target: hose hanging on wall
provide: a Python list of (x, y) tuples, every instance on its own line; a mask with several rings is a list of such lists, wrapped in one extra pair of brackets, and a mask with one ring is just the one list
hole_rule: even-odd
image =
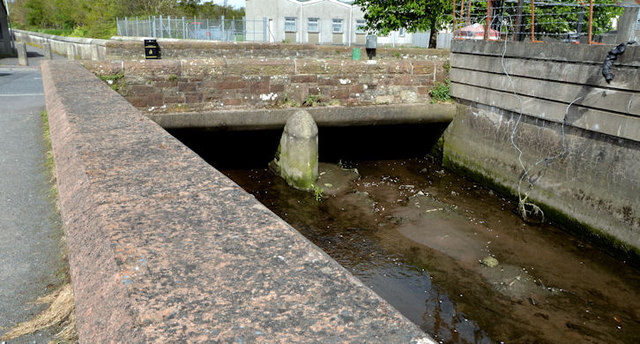
[(613, 61), (617, 60), (618, 56), (624, 53), (627, 45), (632, 45), (638, 43), (634, 41), (625, 42), (620, 44), (616, 47), (608, 52), (607, 56), (604, 61), (602, 69), (602, 74), (608, 84), (614, 79), (615, 75), (611, 72), (611, 68), (613, 65)]

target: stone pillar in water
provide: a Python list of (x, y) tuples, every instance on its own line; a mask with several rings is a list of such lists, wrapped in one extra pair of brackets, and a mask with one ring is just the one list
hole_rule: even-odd
[(303, 190), (312, 190), (318, 177), (318, 128), (312, 117), (307, 111), (299, 110), (290, 117), (287, 121), (280, 142), (279, 149), (273, 162), (276, 172), (280, 174), (286, 181), (292, 187)]

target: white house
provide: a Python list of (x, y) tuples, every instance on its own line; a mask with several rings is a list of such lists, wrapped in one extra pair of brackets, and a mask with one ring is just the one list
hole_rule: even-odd
[[(362, 9), (349, 0), (246, 0), (246, 18), (247, 32), (254, 32), (255, 41), (302, 43), (348, 45), (364, 45), (367, 32), (364, 29), (365, 21)], [(428, 44), (428, 36), (424, 39), (425, 34), (412, 34), (400, 30), (383, 37), (378, 37), (378, 45), (421, 45)]]

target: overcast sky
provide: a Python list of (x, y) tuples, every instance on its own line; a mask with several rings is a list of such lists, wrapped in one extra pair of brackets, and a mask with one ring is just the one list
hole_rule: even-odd
[[(245, 7), (245, 0), (227, 0), (227, 4), (235, 8)], [(222, 5), (224, 4), (224, 0), (209, 0), (208, 2), (212, 2), (215, 4)], [(208, 1), (206, 0), (204, 1), (206, 2)]]

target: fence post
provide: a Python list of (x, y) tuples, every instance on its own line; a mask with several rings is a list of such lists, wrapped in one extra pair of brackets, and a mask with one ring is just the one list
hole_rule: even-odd
[(126, 16), (124, 19), (125, 29), (125, 36), (129, 36), (128, 20)]
[(268, 22), (266, 17), (263, 17), (263, 42), (268, 42)]
[[(491, 14), (492, 4), (492, 0), (488, 0), (490, 1), (487, 1), (487, 10), (486, 23), (484, 35), (484, 39), (487, 40), (489, 39), (490, 35), (489, 35), (491, 28)], [(532, 4), (533, 4), (533, 0), (532, 0)]]
[(464, 4), (465, 0), (462, 0), (461, 3), (460, 18), (461, 26), (464, 26)]
[(242, 20), (242, 28), (243, 36), (243, 41), (247, 41), (248, 40), (247, 37), (248, 35), (246, 23), (246, 17), (243, 17)]
[(457, 24), (456, 13), (456, 0), (453, 0), (453, 35), (454, 39), (456, 38), (456, 34), (455, 33)]
[(588, 40), (588, 44), (592, 44), (592, 33), (593, 15), (593, 0), (591, 0), (590, 3), (590, 8), (589, 23)]
[(518, 0), (518, 5), (516, 18), (515, 31), (513, 38), (514, 41), (520, 41), (521, 36), (521, 32), (520, 31), (522, 27), (521, 23), (522, 23), (523, 2), (523, 0)]
[(223, 42), (226, 41), (225, 32), (225, 18), (223, 14), (221, 17), (221, 39)]
[(157, 29), (156, 18), (157, 17), (153, 16), (153, 20), (152, 25), (153, 29), (153, 33), (152, 37), (157, 38)]

